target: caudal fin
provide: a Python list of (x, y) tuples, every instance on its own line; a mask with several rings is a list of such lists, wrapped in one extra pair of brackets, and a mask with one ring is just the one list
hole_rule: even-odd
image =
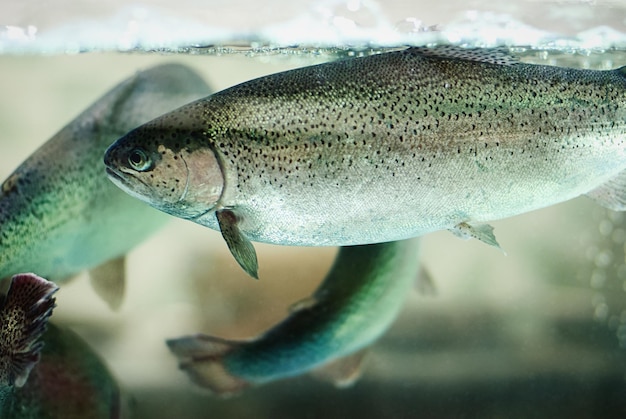
[(43, 343), (39, 341), (46, 328), (47, 322), (55, 305), (55, 299), (51, 296), (59, 289), (55, 284), (31, 273), (14, 275), (10, 287), (0, 306), (0, 385), (20, 387), (24, 385), (32, 368), (38, 363)]
[(166, 342), (170, 350), (178, 359), (180, 369), (185, 371), (194, 383), (209, 390), (217, 395), (224, 397), (235, 395), (250, 385), (246, 381), (231, 374), (224, 365), (224, 359), (243, 342), (232, 341), (200, 334), (197, 335), (167, 340)]

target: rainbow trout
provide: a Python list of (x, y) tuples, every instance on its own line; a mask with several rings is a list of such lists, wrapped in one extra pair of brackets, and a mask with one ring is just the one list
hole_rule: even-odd
[(42, 345), (41, 358), (31, 371), (27, 382), (21, 387), (0, 385), (0, 417), (14, 419), (119, 419), (127, 409), (117, 382), (99, 356), (80, 337), (70, 330), (50, 323), (41, 340)]
[(129, 130), (165, 112), (209, 93), (209, 88), (197, 74), (185, 66), (168, 64), (137, 73), (114, 88), (77, 117), (31, 155), (2, 184), (0, 194), (0, 279), (21, 272), (35, 272), (53, 281), (61, 281), (85, 269), (91, 269), (92, 282), (97, 291), (114, 309), (121, 303), (124, 287), (124, 272), (123, 255), (164, 224), (168, 217), (123, 193), (109, 182), (102, 167), (102, 154), (112, 142)]
[(303, 246), (352, 245), (398, 240), (447, 229), (464, 238), (474, 237), (498, 246), (488, 222), (531, 211), (587, 194), (611, 209), (624, 210), (626, 201), (626, 66), (608, 72), (526, 64), (498, 51), (444, 47), (431, 49), (416, 48), (312, 66), (271, 75), (237, 85), (162, 116), (128, 133), (106, 150), (105, 163), (110, 177), (119, 187), (162, 211), (221, 231), (233, 255), (248, 273), (257, 276), (257, 260), (251, 241)]
[(10, 286), (6, 295), (0, 295), (0, 405), (5, 393), (11, 388), (24, 386), (32, 369), (39, 361), (43, 343), (39, 340), (46, 330), (49, 318), (55, 306), (55, 299), (52, 295), (59, 289), (55, 284), (33, 274), (16, 274), (11, 279)]
[(409, 240), (341, 248), (333, 266), (323, 282), (311, 297), (295, 304), (289, 317), (256, 339), (244, 341), (231, 341), (204, 335), (191, 336), (167, 341), (169, 348), (178, 358), (181, 369), (185, 370), (193, 381), (220, 395), (234, 394), (247, 387), (301, 374), (323, 367), (318, 373), (341, 386), (350, 385), (358, 376), (365, 349), (380, 337), (394, 321), (409, 291), (420, 275), (420, 265), (418, 259), (418, 238)]
[(33, 274), (18, 274), (13, 277), (6, 296), (0, 296), (0, 417), (15, 419), (119, 418), (121, 406), (119, 388), (102, 362), (84, 342), (70, 331), (58, 328), (48, 322), (56, 303), (53, 295), (58, 289), (55, 284)]

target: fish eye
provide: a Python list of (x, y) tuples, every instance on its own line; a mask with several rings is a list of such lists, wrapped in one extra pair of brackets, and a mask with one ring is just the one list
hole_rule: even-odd
[(150, 158), (149, 158), (144, 150), (137, 148), (131, 151), (128, 157), (128, 162), (131, 167), (135, 170), (140, 171), (144, 171), (150, 168), (152, 163)]

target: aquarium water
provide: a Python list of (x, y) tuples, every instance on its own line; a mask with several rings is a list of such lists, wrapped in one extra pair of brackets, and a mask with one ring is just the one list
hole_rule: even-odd
[[(447, 232), (430, 234), (422, 240), (421, 258), (435, 291), (409, 293), (397, 321), (370, 350), (359, 382), (343, 390), (306, 375), (250, 389), (235, 398), (221, 399), (197, 389), (179, 369), (164, 340), (199, 332), (231, 339), (252, 338), (287, 316), (290, 305), (312, 293), (329, 269), (336, 249), (256, 245), (262, 267), (260, 281), (249, 279), (231, 258), (218, 233), (177, 219), (128, 255), (126, 297), (121, 309), (114, 313), (92, 292), (84, 275), (61, 287), (52, 321), (74, 330), (103, 359), (119, 383), (126, 418), (302, 418), (333, 417), (394, 418), (626, 418), (626, 215), (603, 209), (584, 197), (492, 224), (504, 253), (476, 241), (462, 241)], [(5, 179), (29, 154), (115, 84), (139, 70), (163, 62), (182, 62), (200, 72), (215, 90), (281, 70), (414, 46), (449, 44), (470, 48), (499, 48), (532, 63), (604, 70), (626, 66), (626, 0), (519, 0), (498, 2), (485, 0), (349, 0), (255, 1), (179, 0), (109, 1), (81, 0), (24, 0), (0, 3), (0, 178)]]

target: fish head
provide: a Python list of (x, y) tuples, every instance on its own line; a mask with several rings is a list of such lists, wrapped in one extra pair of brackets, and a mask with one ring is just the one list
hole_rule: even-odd
[(105, 153), (104, 160), (107, 173), (111, 181), (127, 193), (166, 213), (180, 218), (193, 220), (212, 210), (217, 204), (224, 188), (224, 179), (221, 166), (216, 153), (210, 146), (203, 145), (201, 132), (178, 128), (169, 123), (167, 114), (164, 119), (160, 118), (132, 131), (112, 144)]

